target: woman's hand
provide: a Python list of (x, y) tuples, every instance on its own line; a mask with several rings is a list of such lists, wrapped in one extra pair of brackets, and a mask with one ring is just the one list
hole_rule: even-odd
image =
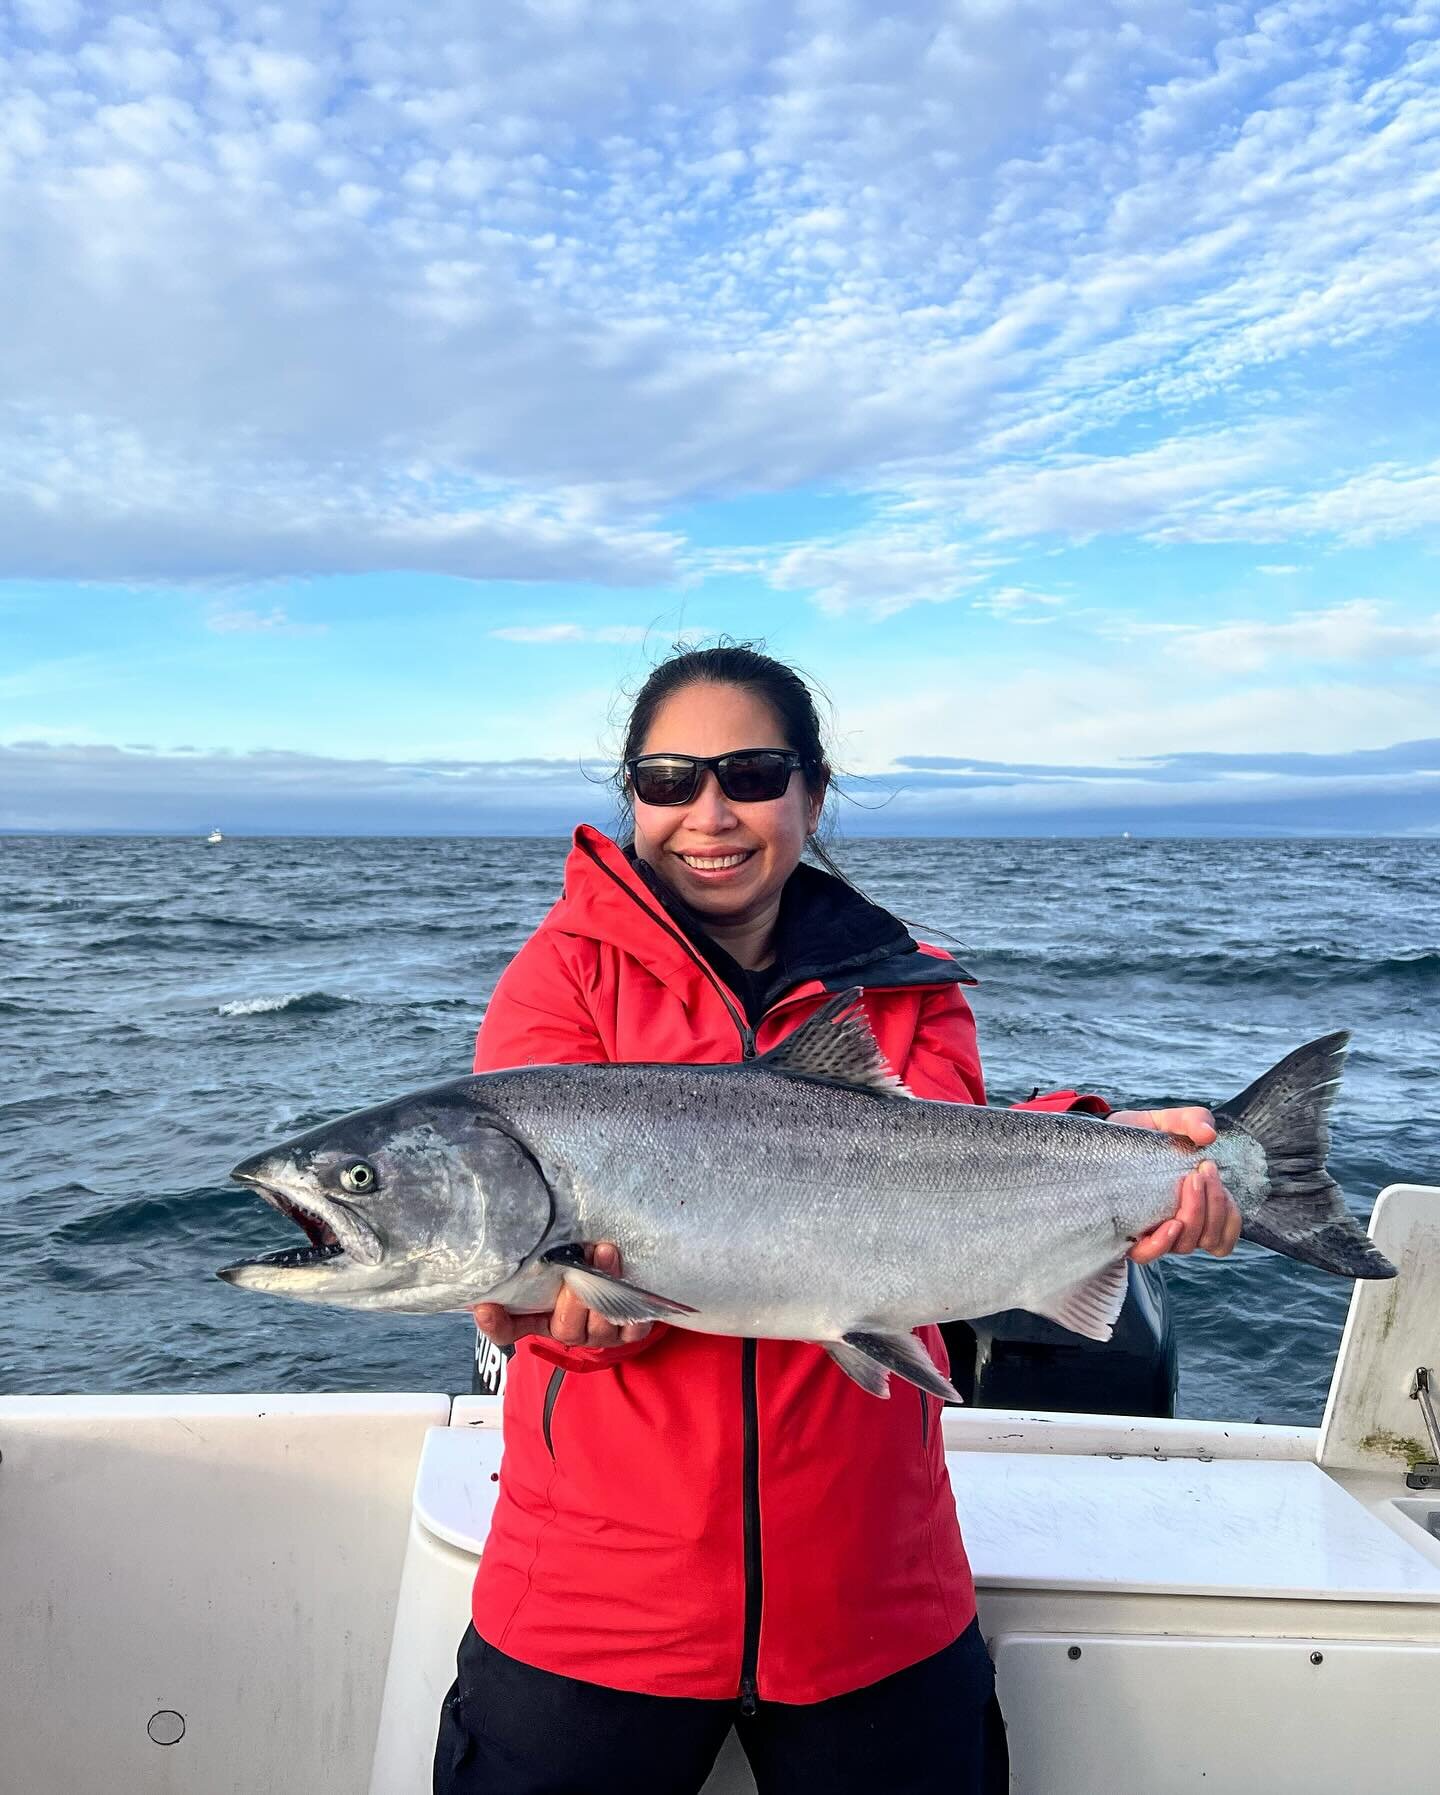
[[(506, 1346), (527, 1335), (543, 1336), (568, 1346), (609, 1347), (645, 1339), (653, 1324), (649, 1321), (614, 1324), (589, 1308), (567, 1288), (562, 1288), (552, 1312), (512, 1315), (500, 1304), (480, 1304), (471, 1309), (478, 1328), (497, 1345)], [(620, 1276), (621, 1264), (618, 1248), (608, 1241), (586, 1249), (586, 1260), (598, 1269)]]
[[(1177, 1213), (1139, 1237), (1128, 1256), (1135, 1263), (1146, 1264), (1168, 1253), (1187, 1254), (1199, 1249), (1223, 1258), (1233, 1250), (1243, 1227), (1243, 1217), (1222, 1183), (1216, 1165), (1208, 1159), (1180, 1179)], [(1213, 1114), (1201, 1106), (1130, 1112), (1112, 1112), (1109, 1121), (1183, 1135), (1202, 1148), (1216, 1138)]]

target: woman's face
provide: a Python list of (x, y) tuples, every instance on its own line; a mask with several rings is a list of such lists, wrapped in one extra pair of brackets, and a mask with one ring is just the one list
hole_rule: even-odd
[[(824, 791), (812, 798), (802, 770), (794, 772), (784, 794), (773, 801), (733, 803), (721, 791), (713, 769), (708, 769), (692, 801), (680, 806), (633, 805), (636, 853), (696, 912), (719, 921), (744, 922), (772, 905), (799, 860), (807, 837), (817, 825)], [(764, 700), (739, 686), (699, 683), (679, 689), (660, 707), (638, 753), (674, 752), (708, 758), (747, 748), (789, 748), (779, 717)]]

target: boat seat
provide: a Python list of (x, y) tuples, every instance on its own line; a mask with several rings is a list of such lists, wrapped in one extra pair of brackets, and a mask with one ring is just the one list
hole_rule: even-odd
[[(1440, 1601), (1440, 1568), (1416, 1551), (1311, 1462), (952, 1451), (946, 1456), (975, 1580), (984, 1586), (1363, 1601)], [(493, 1428), (434, 1428), (427, 1438), (417, 1476), (414, 1513), (432, 1536), (478, 1558), (496, 1498), (501, 1437)]]
[(965, 1540), (978, 1586), (1363, 1602), (1440, 1602), (1440, 1567), (1414, 1548), (1315, 1465), (1308, 1461), (1044, 1455), (990, 1451), (946, 1454)]
[[(1316, 1603), (1316, 1633), (1324, 1632), (1324, 1603), (1440, 1603), (1440, 1565), (1414, 1549), (1309, 1461), (1097, 1456), (988, 1451), (949, 1451), (947, 1461), (984, 1614), (986, 1590), (1278, 1598)], [(453, 1677), (454, 1650), (468, 1621), (471, 1584), (497, 1497), (502, 1435), (494, 1425), (432, 1427), (421, 1452), (370, 1795), (425, 1795), (438, 1706)], [(1071, 1664), (1058, 1637), (991, 1636), (1005, 1700), (1019, 1716), (1043, 1712), (1053, 1693), (1051, 1658)], [(1097, 1766), (1102, 1764), (1133, 1697), (1136, 1672), (1127, 1654), (1115, 1649), (1108, 1658), (1086, 1648), (1087, 1680), (1113, 1661), (1115, 1689), (1091, 1702)], [(754, 1786), (732, 1738), (705, 1795), (746, 1795)], [(1251, 1664), (1251, 1643), (1214, 1639), (1189, 1642), (1216, 1663)], [(1037, 1791), (1063, 1787), (1062, 1774), (1034, 1767)], [(1030, 1743), (1051, 1736), (1046, 1725), (1024, 1728)], [(1108, 1773), (1098, 1768), (1090, 1787), (1109, 1793)], [(1344, 1658), (1331, 1652), (1332, 1680), (1338, 1683)], [(1432, 1676), (1429, 1671), (1406, 1663), (1398, 1674)], [(1169, 1787), (1153, 1768), (1148, 1788)]]

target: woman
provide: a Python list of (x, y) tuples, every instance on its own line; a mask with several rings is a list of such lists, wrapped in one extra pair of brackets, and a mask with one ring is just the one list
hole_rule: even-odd
[[(649, 1323), (612, 1327), (566, 1292), (548, 1317), (513, 1318), (489, 1305), (474, 1313), (493, 1341), (519, 1344), (508, 1373), (501, 1486), (436, 1750), (436, 1795), (694, 1794), (735, 1724), (763, 1795), (813, 1790), (959, 1795), (1006, 1787), (1003, 1733), (944, 1460), (937, 1400), (906, 1384), (877, 1402), (809, 1343), (725, 1339)], [(738, 1060), (776, 1045), (837, 989), (862, 985), (866, 1015), (891, 1065), (920, 1098), (985, 1101), (963, 971), (841, 880), (800, 861), (818, 825), (830, 774), (806, 685), (785, 666), (742, 646), (679, 653), (652, 673), (635, 702), (622, 759), (634, 834), (628, 851), (582, 827), (567, 865), (564, 895), (501, 978), (477, 1040), (476, 1071), (534, 1062)], [(1241, 1220), (1209, 1165), (1184, 1181), (1176, 1217), (1138, 1243), (1132, 1256), (1233, 1247)], [(1185, 1108), (1122, 1118), (1213, 1139), (1208, 1112)], [(1019, 1107), (1106, 1113), (1102, 1101), (1064, 1090)], [(933, 1326), (920, 1336), (943, 1367), (943, 1342)], [(618, 1271), (615, 1248), (599, 1243), (595, 1262)]]

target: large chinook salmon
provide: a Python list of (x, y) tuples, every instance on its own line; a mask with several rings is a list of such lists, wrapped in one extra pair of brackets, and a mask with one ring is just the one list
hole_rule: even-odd
[[(340, 1118), (248, 1159), (231, 1174), (300, 1225), (312, 1245), (225, 1267), (218, 1275), (244, 1288), (354, 1308), (427, 1314), (493, 1301), (519, 1313), (550, 1310), (563, 1284), (612, 1322), (656, 1319), (705, 1333), (814, 1341), (866, 1390), (884, 1396), (892, 1372), (944, 1398), (958, 1398), (910, 1330), (928, 1323), (1023, 1307), (1089, 1337), (1107, 1340), (1127, 1292), (1126, 1252), (1139, 1235), (1175, 1213), (1179, 1177), (1210, 1158), (1244, 1215), (1244, 1238), (1345, 1277), (1391, 1277), (1395, 1271), (1350, 1216), (1326, 1167), (1329, 1111), (1349, 1037), (1337, 1032), (1297, 1049), (1215, 1113), (1218, 1139), (1203, 1150), (1184, 1137), (1092, 1119), (914, 1099), (888, 1069), (851, 990), (834, 998), (774, 1050), (741, 1065), (597, 1064), (528, 1067), (465, 1077)], [(606, 1240), (619, 1246), (623, 1278), (586, 1264), (585, 1246)]]

